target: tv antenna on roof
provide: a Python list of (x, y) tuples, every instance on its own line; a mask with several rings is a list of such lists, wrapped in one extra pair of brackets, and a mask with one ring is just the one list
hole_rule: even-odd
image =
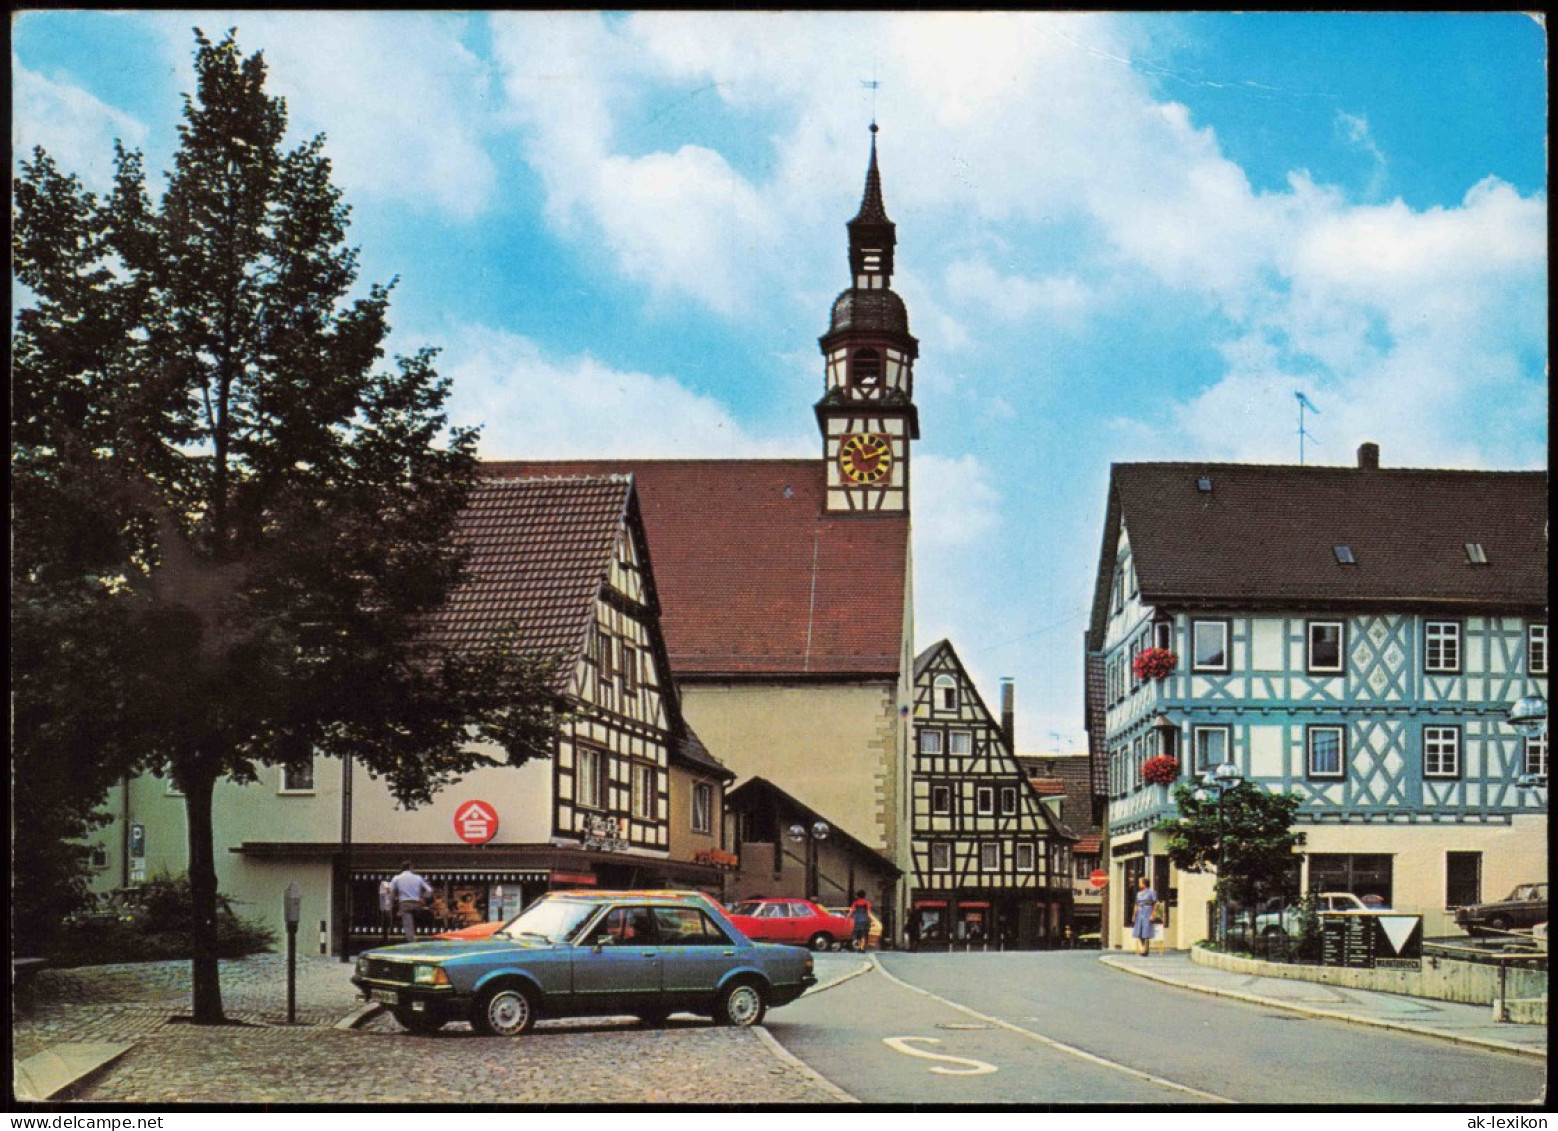
[(1304, 466), (1304, 442), (1306, 438), (1315, 439), (1306, 429), (1304, 416), (1306, 409), (1318, 415), (1320, 410), (1310, 402), (1302, 391), (1294, 391), (1298, 404), (1299, 422), (1298, 426), (1299, 448), (1299, 465)]

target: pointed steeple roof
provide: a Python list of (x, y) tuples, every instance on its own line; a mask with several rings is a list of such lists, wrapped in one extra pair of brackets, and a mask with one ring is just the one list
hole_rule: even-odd
[(871, 125), (871, 149), (862, 202), (856, 216), (846, 224), (849, 235), (852, 273), (858, 275), (864, 268), (863, 251), (870, 249), (878, 253), (882, 258), (874, 270), (880, 271), (885, 279), (890, 279), (892, 272), (892, 252), (896, 241), (895, 226), (886, 213), (883, 199), (876, 143), (877, 126), (874, 121)]
[(859, 211), (850, 223), (850, 227), (863, 223), (884, 224), (891, 225), (882, 197), (881, 182), (877, 156), (876, 141), (878, 126), (873, 122), (870, 127), (871, 135), (871, 148), (863, 198)]

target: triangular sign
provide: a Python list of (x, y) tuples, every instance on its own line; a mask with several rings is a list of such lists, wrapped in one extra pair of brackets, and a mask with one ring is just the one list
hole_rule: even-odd
[(1377, 918), (1384, 934), (1391, 944), (1394, 951), (1398, 954), (1409, 940), (1420, 921), (1420, 917), (1415, 915), (1379, 915)]

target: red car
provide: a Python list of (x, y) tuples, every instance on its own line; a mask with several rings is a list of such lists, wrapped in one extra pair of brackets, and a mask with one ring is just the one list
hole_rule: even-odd
[(727, 916), (750, 940), (808, 946), (814, 950), (827, 950), (838, 944), (846, 944), (852, 939), (853, 923), (849, 917), (833, 914), (811, 901), (792, 899), (765, 898), (745, 901), (735, 905)]

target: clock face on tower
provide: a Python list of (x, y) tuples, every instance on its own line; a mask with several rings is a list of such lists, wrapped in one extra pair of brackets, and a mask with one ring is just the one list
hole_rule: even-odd
[(838, 455), (839, 470), (845, 479), (856, 484), (874, 484), (884, 480), (891, 466), (892, 454), (889, 438), (885, 435), (870, 433), (851, 433), (843, 438)]

